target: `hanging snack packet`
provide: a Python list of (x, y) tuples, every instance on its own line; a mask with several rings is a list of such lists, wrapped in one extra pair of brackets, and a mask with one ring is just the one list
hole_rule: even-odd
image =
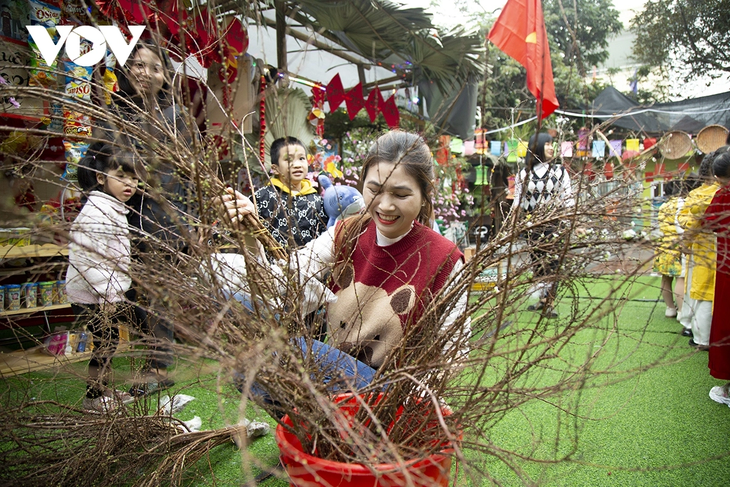
[(91, 97), (91, 84), (93, 69), (92, 67), (86, 67), (75, 64), (66, 57), (64, 57), (65, 89), (65, 93), (70, 100), (77, 100), (90, 101)]
[(92, 132), (91, 117), (84, 112), (83, 103), (91, 101), (91, 83), (93, 68), (88, 68), (76, 64), (64, 57), (65, 87), (66, 101), (63, 108), (63, 132), (66, 139), (72, 139), (90, 136)]
[(92, 135), (92, 124), (91, 117), (87, 114), (66, 107), (63, 112), (63, 128), (64, 138), (67, 140), (83, 139)]
[(109, 106), (112, 104), (112, 93), (116, 92), (119, 90), (117, 77), (114, 71), (116, 64), (116, 58), (111, 51), (107, 51), (105, 62), (105, 68), (103, 76), (104, 90), (104, 96), (106, 105)]
[[(29, 61), (30, 71), (29, 82), (29, 86), (51, 87), (55, 87), (57, 80), (57, 74), (58, 65), (55, 59), (51, 66), (48, 66), (42, 56), (32, 36), (28, 36), (28, 43), (31, 48), (31, 53)], [(54, 43), (58, 42), (58, 35), (56, 31), (56, 26), (61, 22), (61, 11), (59, 7), (36, 0), (29, 0), (30, 10), (30, 19), (31, 25), (41, 25), (45, 27)]]
[(89, 146), (89, 144), (85, 142), (72, 141), (64, 140), (64, 144), (66, 157), (66, 167), (62, 177), (65, 181), (77, 181), (78, 166), (80, 161), (84, 156)]

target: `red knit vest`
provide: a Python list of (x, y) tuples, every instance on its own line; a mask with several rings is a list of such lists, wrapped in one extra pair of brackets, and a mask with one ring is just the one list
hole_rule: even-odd
[[(376, 244), (376, 225), (371, 220), (356, 242), (350, 259), (346, 261), (343, 247), (353, 248), (352, 245), (339, 246), (336, 263), (335, 278), (330, 287), (339, 299), (328, 307), (328, 329), (335, 345), (371, 365), (378, 367), (391, 348), (396, 346), (406, 327), (417, 322), (432, 299), (445, 285), (456, 263), (463, 256), (455, 244), (423, 225), (415, 223), (414, 227), (403, 239), (392, 245), (383, 248)], [(338, 224), (336, 235), (343, 231), (343, 224)], [(336, 236), (335, 242), (342, 240)]]

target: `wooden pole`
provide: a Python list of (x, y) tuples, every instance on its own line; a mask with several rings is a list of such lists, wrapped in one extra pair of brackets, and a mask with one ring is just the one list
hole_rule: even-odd
[(277, 67), (280, 71), (287, 72), (288, 70), (286, 37), (287, 33), (286, 10), (286, 4), (285, 0), (275, 0), (276, 36), (277, 62)]

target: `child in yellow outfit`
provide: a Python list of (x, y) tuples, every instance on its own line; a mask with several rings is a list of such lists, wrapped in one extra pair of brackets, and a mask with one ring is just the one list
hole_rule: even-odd
[(679, 224), (684, 228), (690, 252), (686, 269), (686, 291), (680, 321), (685, 328), (691, 328), (693, 336), (689, 343), (697, 349), (707, 351), (709, 347), (709, 342), (715, 282), (716, 258), (716, 242), (714, 233), (702, 229), (702, 220), (706, 210), (720, 186), (712, 177), (712, 166), (716, 153), (712, 152), (705, 156), (700, 166), (699, 175), (703, 182), (702, 186), (690, 192), (678, 217)]
[(668, 199), (660, 206), (658, 213), (658, 223), (662, 236), (657, 243), (656, 257), (654, 261), (653, 270), (661, 275), (661, 293), (666, 306), (665, 317), (676, 317), (678, 306), (675, 302), (672, 285), (675, 278), (679, 279), (682, 275), (682, 259), (680, 249), (679, 236), (684, 230), (675, 223), (680, 201), (677, 193), (682, 181), (670, 181), (664, 185), (665, 195)]

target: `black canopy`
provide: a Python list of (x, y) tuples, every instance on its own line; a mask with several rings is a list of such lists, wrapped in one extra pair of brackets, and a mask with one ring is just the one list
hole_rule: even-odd
[(633, 100), (612, 87), (608, 87), (592, 102), (592, 117), (610, 121), (614, 126), (650, 135), (659, 135), (672, 130), (681, 130), (694, 135), (707, 125), (718, 124), (730, 128), (730, 92), (720, 94), (668, 103), (655, 104), (648, 106), (642, 106)]

